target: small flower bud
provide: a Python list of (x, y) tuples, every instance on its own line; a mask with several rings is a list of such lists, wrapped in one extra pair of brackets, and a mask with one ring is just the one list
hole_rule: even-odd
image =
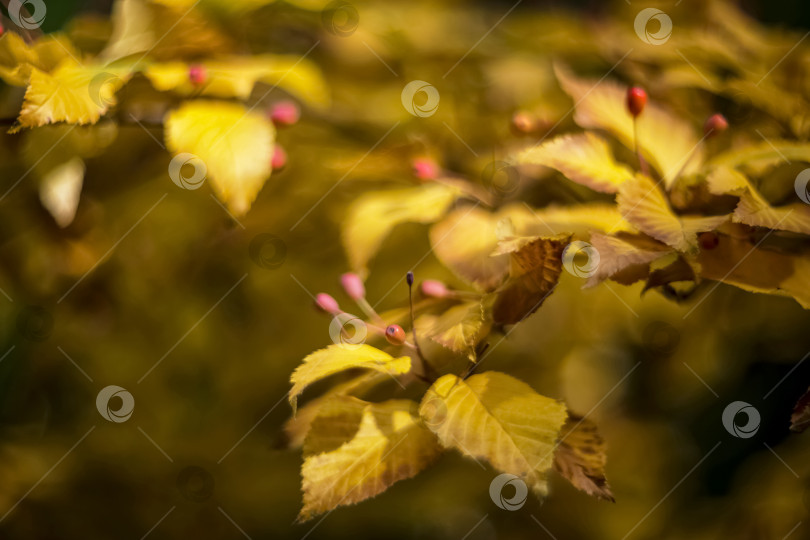
[(728, 122), (722, 114), (717, 113), (708, 118), (704, 126), (704, 134), (708, 137), (727, 130), (729, 126)]
[(272, 105), (269, 112), (269, 118), (276, 126), (283, 127), (294, 125), (300, 119), (300, 110), (297, 104), (291, 101), (281, 101)]
[(449, 291), (445, 284), (437, 280), (426, 280), (420, 283), (420, 289), (423, 295), (427, 297), (444, 298), (449, 295)]
[(320, 293), (316, 295), (315, 301), (316, 307), (325, 312), (329, 314), (336, 314), (341, 312), (339, 305), (335, 299), (331, 296), (325, 293)]
[(401, 345), (405, 342), (406, 336), (404, 331), (401, 326), (394, 324), (387, 326), (385, 332), (385, 336), (388, 342), (394, 345)]
[(364, 285), (360, 277), (354, 273), (344, 273), (340, 279), (342, 286), (350, 298), (355, 301), (365, 297), (365, 290)]
[(644, 89), (637, 87), (632, 87), (628, 89), (627, 96), (627, 107), (629, 111), (634, 117), (638, 117), (644, 109), (647, 101), (647, 95)]
[(408, 271), (406, 275), (406, 281), (409, 286), (412, 286), (414, 282), (414, 275), (412, 271)]
[(531, 113), (524, 111), (518, 111), (512, 116), (511, 125), (512, 129), (516, 134), (525, 135), (531, 133), (537, 129), (537, 120)]
[(190, 82), (195, 86), (200, 86), (204, 84), (207, 80), (207, 71), (204, 65), (197, 64), (190, 65), (188, 74)]
[(279, 145), (275, 145), (273, 150), (273, 154), (271, 160), (271, 166), (274, 171), (280, 170), (286, 166), (287, 162), (287, 155), (283, 148)]
[(436, 163), (429, 159), (423, 158), (414, 160), (412, 164), (413, 173), (416, 178), (420, 180), (431, 180), (436, 178), (439, 173), (439, 169)]

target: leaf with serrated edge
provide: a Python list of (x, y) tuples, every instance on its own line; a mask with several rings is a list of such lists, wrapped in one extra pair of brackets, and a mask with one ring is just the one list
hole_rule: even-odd
[(612, 236), (594, 232), (590, 238), (590, 244), (595, 248), (599, 255), (599, 262), (594, 273), (589, 278), (584, 287), (592, 287), (611, 277), (615, 274), (631, 266), (638, 265), (646, 265), (672, 252), (670, 248), (644, 236), (634, 236), (623, 234)]
[(523, 151), (518, 156), (518, 162), (546, 166), (557, 170), (574, 182), (584, 185), (596, 191), (607, 193), (615, 193), (623, 182), (633, 177), (633, 172), (627, 167), (616, 162), (608, 145), (604, 140), (592, 133), (560, 136), (537, 147)]
[(457, 449), (462, 453), (476, 459), (485, 458), (498, 470), (518, 476), (539, 496), (547, 494), (546, 472), (553, 466), (555, 443), (567, 416), (565, 406), (557, 401), (539, 394), (520, 380), (499, 372), (484, 372), (463, 380), (452, 374), (445, 375), (436, 381), (421, 400), (420, 413), (425, 423), (438, 437), (443, 446)]
[(571, 415), (562, 428), (560, 441), (554, 455), (554, 468), (576, 488), (598, 498), (614, 502), (614, 498), (605, 476), (605, 468), (607, 460), (605, 442), (599, 433), (595, 424), (589, 420)]
[[(397, 482), (414, 476), (433, 462), (441, 453), (441, 448), (433, 434), (423, 426), (413, 414), (416, 403), (409, 400), (392, 400), (376, 404), (355, 401), (348, 406), (346, 421), (340, 421), (339, 402), (331, 409), (332, 429), (328, 439), (334, 442), (323, 445), (308, 440), (318, 438), (318, 426), (322, 426), (316, 418), (307, 442), (314, 447), (328, 448), (343, 435), (348, 440), (336, 448), (306, 457), (301, 469), (302, 475), (303, 507), (297, 519), (304, 521), (340, 506), (353, 504), (378, 495)], [(364, 405), (357, 424), (357, 407)]]
[(472, 301), (453, 306), (440, 315), (427, 314), (420, 317), (415, 322), (418, 334), (429, 338), (454, 352), (465, 353), (472, 359), (475, 346), (484, 338), (489, 331), (491, 322), (484, 312), (480, 301)]
[(555, 235), (561, 233), (571, 233), (578, 236), (587, 237), (591, 230), (597, 230), (612, 233), (623, 231), (633, 232), (637, 230), (625, 220), (614, 204), (593, 203), (571, 206), (550, 206), (539, 209), (533, 209), (524, 204), (514, 204), (506, 206), (500, 211), (499, 215), (509, 216), (518, 235)]
[(291, 377), (292, 389), (287, 397), (295, 410), (298, 395), (309, 385), (316, 381), (339, 372), (354, 368), (360, 368), (371, 369), (394, 376), (406, 373), (411, 369), (411, 359), (406, 356), (395, 358), (385, 352), (366, 344), (345, 346), (334, 344), (314, 352), (307, 356), (294, 372)]

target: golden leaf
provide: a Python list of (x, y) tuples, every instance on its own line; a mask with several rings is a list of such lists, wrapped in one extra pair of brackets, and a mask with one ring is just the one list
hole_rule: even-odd
[(613, 236), (604, 235), (599, 233), (591, 233), (590, 244), (595, 248), (599, 255), (599, 261), (594, 273), (590, 276), (585, 286), (592, 287), (616, 274), (636, 265), (647, 265), (673, 251), (668, 247), (644, 236), (624, 234), (620, 234)]
[(551, 206), (540, 209), (532, 209), (525, 204), (516, 204), (510, 205), (501, 210), (500, 214), (509, 216), (518, 234), (523, 235), (556, 235), (562, 233), (572, 233), (576, 235), (585, 237), (594, 229), (607, 232), (618, 232), (622, 231), (635, 232), (635, 228), (624, 219), (616, 206), (612, 204), (595, 203), (570, 206)]
[(17, 86), (26, 86), (33, 67), (45, 72), (53, 70), (56, 66), (66, 58), (78, 57), (79, 53), (67, 37), (60, 34), (51, 34), (43, 36), (29, 46), (20, 35), (13, 32), (6, 32), (0, 40), (0, 77), (9, 84)]
[(306, 387), (316, 381), (339, 372), (354, 368), (372, 369), (392, 376), (407, 373), (411, 367), (411, 359), (406, 356), (395, 358), (385, 352), (366, 344), (346, 346), (333, 344), (326, 348), (314, 352), (307, 356), (294, 372), (291, 377), (292, 386), (288, 398), (295, 411), (298, 396)]
[(515, 324), (534, 313), (555, 288), (562, 270), (562, 254), (571, 237), (561, 238), (552, 238), (532, 237), (521, 242), (510, 241), (510, 246), (516, 250), (510, 253), (510, 264), (509, 279), (503, 288), (499, 289), (493, 308), (493, 319), (498, 324)]
[(216, 194), (228, 207), (231, 212), (238, 216), (246, 214), (271, 173), (271, 159), (274, 147), (275, 130), (272, 124), (260, 113), (248, 110), (241, 104), (217, 101), (199, 100), (186, 102), (178, 109), (170, 112), (165, 120), (167, 148), (174, 154), (188, 153), (199, 158), (204, 163), (213, 188)]
[(742, 166), (753, 168), (761, 173), (785, 160), (810, 162), (810, 143), (780, 140), (769, 140), (756, 144), (730, 150), (720, 154), (711, 159), (709, 165), (715, 167), (722, 166), (732, 168)]
[(431, 183), (412, 188), (367, 193), (356, 199), (348, 210), (342, 233), (342, 240), (352, 268), (365, 275), (368, 262), (373, 258), (383, 241), (395, 226), (406, 222), (430, 223), (440, 218), (460, 194), (458, 189), (441, 184)]
[(566, 410), (563, 404), (537, 393), (524, 382), (502, 373), (486, 371), (463, 380), (452, 374), (445, 375), (436, 381), (422, 399), (419, 411), (425, 423), (438, 437), (443, 446), (456, 448), (465, 455), (488, 460), (497, 470), (521, 477), (539, 497), (547, 493), (546, 471), (553, 465), (555, 444), (566, 418)]
[(623, 182), (633, 177), (633, 172), (627, 167), (615, 161), (609, 146), (603, 139), (591, 133), (560, 136), (537, 147), (526, 150), (518, 155), (518, 162), (546, 166), (556, 169), (572, 181), (586, 186), (597, 191), (607, 193), (615, 193)]
[[(327, 422), (315, 421), (307, 439), (308, 447), (327, 450), (307, 456), (302, 467), (303, 507), (298, 517), (301, 522), (340, 506), (353, 504), (378, 495), (397, 482), (414, 476), (433, 462), (442, 453), (436, 437), (413, 416), (416, 403), (409, 400), (392, 400), (377, 404), (367, 403), (351, 398), (331, 402)], [(311, 441), (320, 437), (319, 429), (328, 425), (329, 432), (321, 442)], [(333, 448), (342, 438), (347, 441)]]
[(678, 216), (672, 210), (664, 194), (655, 182), (648, 177), (639, 174), (632, 180), (625, 183), (620, 187), (617, 199), (619, 209), (626, 220), (646, 234), (682, 252), (695, 250), (697, 246), (697, 233), (712, 230), (728, 220), (728, 216)]
[(605, 477), (605, 468), (607, 460), (605, 441), (598, 432), (597, 427), (593, 422), (571, 414), (562, 429), (560, 441), (554, 455), (554, 468), (576, 488), (588, 494), (608, 501), (616, 502)]
[(43, 179), (39, 188), (39, 196), (42, 204), (52, 216), (59, 227), (64, 228), (71, 224), (75, 216), (78, 206), (85, 173), (85, 163), (80, 157), (75, 157), (50, 171)]
[(419, 336), (426, 336), (443, 346), (455, 352), (467, 354), (474, 361), (474, 350), (476, 346), (488, 333), (491, 326), (491, 321), (486, 314), (480, 301), (470, 301), (452, 307), (439, 315), (428, 314), (419, 317), (415, 322)]

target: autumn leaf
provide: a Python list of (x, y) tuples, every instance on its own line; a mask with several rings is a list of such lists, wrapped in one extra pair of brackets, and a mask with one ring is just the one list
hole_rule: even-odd
[[(297, 519), (304, 521), (340, 506), (353, 504), (378, 495), (397, 482), (414, 476), (433, 462), (442, 452), (435, 436), (413, 415), (417, 404), (409, 400), (392, 400), (375, 404), (362, 402), (351, 397), (331, 402), (323, 422), (320, 417), (315, 419), (305, 446), (320, 451), (307, 456), (301, 468), (302, 478), (303, 506)], [(320, 442), (321, 429), (328, 429)], [(346, 441), (336, 447), (342, 438)]]
[(167, 148), (174, 154), (188, 153), (198, 157), (205, 164), (214, 192), (237, 217), (247, 213), (256, 197), (271, 173), (271, 159), (274, 146), (275, 128), (261, 113), (249, 110), (241, 104), (219, 101), (197, 100), (184, 103), (179, 109), (170, 112), (165, 120)]
[(728, 220), (728, 216), (679, 216), (675, 214), (661, 189), (653, 180), (646, 176), (639, 174), (633, 180), (625, 182), (619, 189), (617, 200), (620, 211), (626, 220), (646, 234), (682, 252), (693, 251), (697, 248), (697, 233), (713, 230)]
[(60, 34), (51, 34), (40, 37), (31, 45), (27, 44), (19, 34), (12, 32), (5, 32), (0, 40), (0, 77), (9, 84), (17, 86), (27, 86), (33, 68), (46, 72), (50, 72), (61, 62), (67, 58), (76, 58), (80, 55), (68, 38)]
[(810, 388), (808, 391), (803, 394), (797, 402), (791, 416), (791, 424), (790, 429), (795, 432), (804, 432), (810, 425)]
[(571, 237), (556, 238), (531, 237), (520, 242), (511, 241), (506, 249), (497, 253), (509, 252), (510, 262), (509, 279), (499, 291), (493, 307), (493, 319), (498, 324), (516, 324), (536, 311), (545, 299), (555, 288), (562, 270), (562, 254)]
[(368, 193), (356, 199), (349, 209), (342, 231), (343, 244), (348, 255), (351, 267), (362, 274), (367, 272), (366, 266), (376, 253), (383, 241), (394, 227), (400, 224), (409, 222), (420, 223), (431, 223), (440, 218), (461, 193), (457, 188), (435, 183), (431, 183), (412, 188)]
[(627, 167), (616, 162), (608, 145), (603, 139), (592, 133), (587, 132), (581, 134), (560, 136), (537, 147), (526, 150), (519, 154), (517, 160), (521, 163), (541, 165), (556, 169), (572, 181), (586, 186), (596, 191), (607, 193), (615, 193), (623, 182), (633, 177), (633, 172)]
[(554, 455), (554, 468), (576, 488), (598, 498), (616, 502), (605, 477), (605, 468), (607, 460), (606, 451), (606, 443), (599, 433), (595, 424), (589, 420), (571, 414), (562, 429), (559, 443)]
[(635, 228), (625, 220), (615, 205), (600, 203), (586, 203), (569, 206), (550, 206), (539, 209), (534, 209), (525, 204), (512, 204), (502, 209), (500, 213), (511, 220), (518, 234), (527, 236), (536, 235), (556, 235), (564, 232), (583, 237), (587, 237), (593, 229), (610, 233), (623, 231), (636, 232)]
[(810, 143), (784, 140), (769, 140), (753, 145), (748, 145), (721, 153), (710, 160), (709, 164), (712, 168), (723, 167), (733, 168), (742, 167), (752, 169), (761, 174), (776, 165), (784, 161), (799, 161), (810, 162)]
[(297, 398), (306, 387), (316, 381), (339, 372), (354, 368), (372, 369), (393, 376), (407, 373), (411, 367), (411, 359), (406, 356), (395, 358), (388, 354), (367, 344), (355, 345), (348, 347), (336, 344), (309, 354), (293, 373), (291, 377), (292, 388), (288, 396), (289, 400), (295, 411)]
[(470, 359), (474, 361), (474, 350), (476, 346), (488, 333), (491, 326), (491, 322), (480, 301), (469, 301), (452, 307), (439, 315), (429, 314), (423, 315), (416, 320), (416, 326), (418, 334), (429, 338), (454, 352), (466, 354)]
[(50, 171), (42, 180), (39, 189), (39, 195), (41, 203), (51, 215), (59, 227), (64, 228), (71, 224), (75, 216), (78, 206), (85, 173), (85, 163), (80, 157), (75, 157)]
[(599, 255), (599, 261), (594, 272), (589, 278), (585, 286), (591, 287), (633, 266), (640, 265), (645, 266), (673, 251), (668, 247), (644, 236), (621, 233), (611, 236), (593, 232), (590, 238), (590, 243)]
[(452, 374), (445, 375), (436, 381), (422, 399), (419, 411), (426, 426), (434, 432), (445, 447), (453, 447), (469, 457), (487, 459), (497, 470), (521, 477), (539, 497), (547, 493), (546, 471), (553, 465), (555, 444), (566, 418), (566, 409), (561, 403), (537, 393), (525, 383), (506, 374), (486, 371), (463, 380)]

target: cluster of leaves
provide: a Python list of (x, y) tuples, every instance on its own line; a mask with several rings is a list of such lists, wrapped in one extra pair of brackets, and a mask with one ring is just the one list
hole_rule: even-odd
[[(302, 519), (374, 496), (398, 480), (416, 475), (448, 447), (491, 463), (497, 470), (521, 477), (539, 497), (547, 493), (546, 474), (553, 467), (577, 487), (593, 495), (613, 500), (605, 478), (605, 445), (592, 423), (569, 412), (561, 402), (540, 395), (522, 381), (501, 372), (478, 370), (493, 336), (533, 314), (558, 284), (571, 240), (587, 241), (600, 258), (584, 287), (591, 287), (609, 279), (624, 285), (644, 281), (644, 291), (656, 290), (677, 302), (688, 300), (707, 281), (720, 282), (753, 292), (791, 297), (805, 308), (810, 307), (810, 207), (793, 187), (798, 165), (810, 163), (810, 144), (803, 142), (806, 127), (792, 114), (806, 105), (807, 88), (778, 89), (777, 95), (789, 94), (790, 100), (771, 97), (753, 103), (746, 96), (744, 106), (785, 120), (784, 130), (799, 138), (756, 139), (759, 129), (732, 127), (723, 133), (709, 122), (702, 132), (695, 122), (654, 101), (636, 118), (626, 108), (627, 87), (616, 80), (580, 77), (560, 63), (553, 68), (559, 85), (574, 103), (575, 122), (583, 131), (565, 132), (515, 151), (510, 161), (528, 180), (543, 181), (553, 169), (575, 185), (577, 205), (532, 207), (524, 200), (506, 200), (452, 173), (422, 174), (431, 167), (417, 166), (418, 186), (363, 194), (349, 206), (341, 235), (351, 267), (362, 276), (393, 227), (406, 222), (429, 224), (432, 253), (470, 289), (453, 291), (433, 282), (422, 282), (423, 300), (414, 306), (414, 344), (393, 345), (408, 348), (406, 357), (365, 344), (355, 350), (338, 343), (308, 356), (292, 376), (294, 401), (305, 385), (342, 371), (362, 367), (366, 372), (337, 385), (298, 411), (285, 427), (291, 446), (304, 446)], [(778, 69), (760, 90), (757, 81), (779, 58), (774, 51), (757, 46), (769, 38), (726, 4), (718, 4), (712, 17), (731, 17), (741, 25), (723, 25), (729, 33), (713, 65), (700, 65), (717, 84), (699, 85), (694, 76), (675, 77), (672, 59), (650, 54), (643, 59), (664, 67), (663, 84), (637, 65), (633, 78), (669, 86), (694, 86), (725, 100), (744, 87), (758, 96), (784, 77)], [(420, 400), (365, 401), (361, 398), (392, 378), (401, 384), (428, 383)], [(405, 319), (406, 310), (380, 315), (369, 313), (369, 326)], [(799, 402), (793, 426), (806, 425), (806, 406)], [(439, 346), (423, 355), (415, 336)], [(700, 48), (709, 37), (697, 32), (683, 40), (700, 37)], [(572, 273), (583, 267), (570, 255)], [(773, 107), (793, 107), (778, 115)], [(596, 41), (612, 35), (609, 27)], [(382, 341), (382, 329), (370, 337)]]

